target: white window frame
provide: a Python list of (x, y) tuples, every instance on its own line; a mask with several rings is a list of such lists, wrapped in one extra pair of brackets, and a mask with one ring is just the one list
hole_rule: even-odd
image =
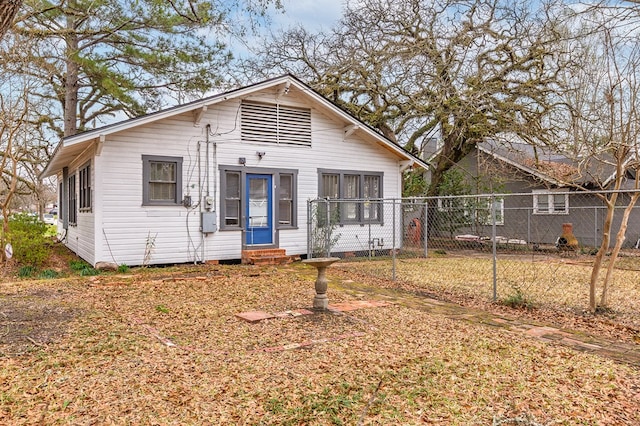
[[(566, 193), (566, 189), (554, 189), (552, 190), (533, 190), (533, 214), (540, 215), (569, 215), (569, 194)], [(556, 210), (554, 200), (558, 196), (564, 196), (564, 210)], [(540, 200), (542, 197), (546, 197), (547, 203), (547, 210), (540, 210)]]
[[(465, 196), (457, 198), (455, 197), (449, 198), (437, 198), (437, 208), (439, 212), (449, 212), (455, 209), (460, 209), (465, 218), (470, 218), (472, 215), (472, 209), (469, 205), (469, 200), (474, 196)], [(490, 198), (482, 197), (477, 197), (477, 201), (475, 209), (475, 218), (480, 225), (492, 225), (491, 217), (490, 202)], [(496, 197), (492, 200), (496, 205), (496, 225), (500, 226), (504, 224), (504, 197)], [(448, 202), (461, 198), (464, 201), (460, 207), (452, 207)], [(481, 211), (488, 212), (488, 216), (484, 217), (479, 216)], [(480, 202), (484, 200), (487, 204), (487, 207), (481, 207)]]

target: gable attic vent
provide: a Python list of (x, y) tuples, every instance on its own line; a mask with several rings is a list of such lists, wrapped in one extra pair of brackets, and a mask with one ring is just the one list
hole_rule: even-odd
[(311, 113), (309, 109), (287, 107), (277, 104), (268, 104), (249, 102), (242, 102), (241, 109), (241, 137), (243, 142), (255, 142), (302, 146), (311, 146)]

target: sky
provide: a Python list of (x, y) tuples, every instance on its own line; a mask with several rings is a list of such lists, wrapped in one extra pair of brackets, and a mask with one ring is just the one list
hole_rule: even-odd
[(301, 24), (306, 28), (313, 29), (328, 28), (336, 21), (340, 18), (344, 0), (283, 0), (285, 14), (279, 13), (273, 15), (274, 26), (285, 27), (294, 24)]
[[(262, 42), (264, 35), (278, 32), (299, 25), (311, 31), (327, 30), (341, 17), (343, 5), (346, 0), (282, 0), (284, 11), (277, 11), (271, 7), (269, 14), (271, 21), (268, 27), (261, 29), (260, 32), (263, 36), (257, 35), (249, 40), (249, 45), (255, 46)], [(246, 57), (250, 55), (249, 50), (238, 41), (230, 40), (229, 42), (235, 57)]]

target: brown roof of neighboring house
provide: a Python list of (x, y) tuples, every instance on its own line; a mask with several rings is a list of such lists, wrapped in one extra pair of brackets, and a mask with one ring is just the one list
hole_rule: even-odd
[(548, 147), (533, 146), (527, 143), (521, 142), (487, 141), (478, 145), (479, 150), (494, 157), (555, 186), (578, 185), (586, 187), (604, 188), (610, 183), (616, 172), (615, 161), (610, 155), (604, 154), (597, 156), (571, 158), (555, 150)]

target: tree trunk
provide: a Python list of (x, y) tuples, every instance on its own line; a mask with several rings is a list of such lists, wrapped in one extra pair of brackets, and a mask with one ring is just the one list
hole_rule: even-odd
[(6, 242), (6, 238), (9, 232), (9, 226), (10, 204), (17, 187), (18, 177), (17, 169), (18, 163), (13, 147), (13, 143), (15, 136), (15, 128), (9, 132), (5, 154), (2, 162), (3, 164), (3, 171), (7, 161), (7, 160), (11, 162), (11, 176), (6, 196), (1, 206), (2, 207), (3, 223), (2, 230), (3, 228), (1, 245), (0, 249), (1, 251), (0, 258), (7, 261), (4, 248)]
[(596, 299), (596, 289), (598, 277), (601, 269), (604, 256), (609, 247), (610, 239), (610, 234), (613, 220), (614, 210), (617, 194), (614, 193), (611, 200), (605, 199), (607, 207), (607, 213), (603, 228), (603, 239), (600, 247), (595, 257), (590, 279), (589, 296), (589, 308), (592, 313), (595, 313), (597, 308)]
[(72, 17), (67, 17), (67, 26), (69, 33), (66, 38), (66, 67), (65, 90), (64, 115), (64, 136), (70, 136), (77, 133), (77, 117), (78, 95), (79, 71), (79, 65), (76, 58), (78, 54), (79, 50), (78, 36), (75, 30), (75, 23)]
[(604, 307), (608, 306), (608, 292), (610, 285), (616, 260), (620, 250), (625, 240), (626, 231), (628, 226), (628, 221), (631, 213), (640, 195), (637, 193), (633, 193), (629, 202), (625, 208), (620, 226), (616, 238), (616, 243), (611, 253), (606, 275), (603, 285), (601, 296), (600, 305)]
[(14, 18), (19, 9), (22, 4), (22, 0), (3, 0), (0, 3), (0, 39), (8, 30), (11, 26)]

